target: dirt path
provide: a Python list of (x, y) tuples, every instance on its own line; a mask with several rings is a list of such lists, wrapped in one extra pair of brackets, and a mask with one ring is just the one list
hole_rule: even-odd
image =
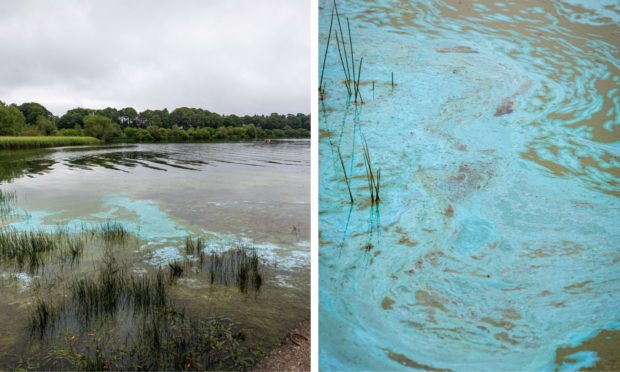
[(310, 371), (311, 335), (311, 325), (310, 318), (308, 317), (303, 321), (293, 330), (288, 334), (278, 347), (270, 353), (260, 362), (254, 367), (254, 371)]

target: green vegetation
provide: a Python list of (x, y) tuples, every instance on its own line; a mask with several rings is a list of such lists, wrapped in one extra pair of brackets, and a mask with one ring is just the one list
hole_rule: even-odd
[[(187, 237), (185, 244), (185, 253), (192, 256), (197, 259), (201, 270), (209, 273), (211, 284), (236, 285), (242, 292), (246, 292), (250, 289), (258, 291), (262, 284), (262, 277), (259, 269), (260, 263), (256, 249), (243, 246), (239, 246), (225, 250), (216, 251), (212, 250), (208, 255), (204, 253), (205, 244), (203, 239), (199, 237), (195, 238)], [(171, 275), (174, 271), (178, 276), (182, 275), (183, 269), (176, 261), (170, 265)], [(194, 261), (189, 261), (191, 265)]]
[(250, 370), (262, 356), (260, 353), (252, 352), (244, 345), (245, 333), (236, 330), (230, 322), (214, 319), (199, 321), (191, 321), (185, 315), (174, 310), (167, 310), (159, 314), (148, 315), (141, 320), (134, 333), (140, 336), (119, 340), (110, 328), (101, 327), (89, 335), (68, 333), (54, 346), (47, 358), (49, 362), (48, 368), (52, 370), (76, 370), (80, 371), (101, 370), (190, 370), (244, 371)]
[(16, 200), (16, 193), (9, 191), (4, 191), (0, 189), (0, 218), (4, 218), (11, 214), (12, 210), (13, 211)]
[(347, 17), (348, 43), (349, 46), (347, 51), (347, 41), (343, 32), (342, 25), (336, 2), (337, 1), (333, 0), (333, 5), (329, 31), (320, 78), (319, 91), (321, 101), (325, 98), (326, 91), (323, 82), (323, 74), (326, 62), (327, 54), (331, 39), (332, 29), (335, 13), (337, 21), (338, 28), (334, 28), (335, 40), (342, 68), (343, 68), (344, 78), (343, 82), (346, 88), (349, 97), (354, 96), (354, 102), (357, 103), (359, 97), (359, 103), (364, 103), (359, 87), (360, 83), (363, 58), (360, 58), (358, 68), (356, 73), (355, 59), (353, 49), (353, 45), (349, 19)]
[[(0, 265), (6, 265), (18, 271), (24, 270), (40, 278), (34, 279), (32, 304), (27, 325), (35, 350), (47, 350), (47, 355), (32, 358), (28, 363), (29, 369), (111, 370), (247, 370), (252, 368), (262, 355), (249, 349), (244, 334), (231, 322), (215, 318), (189, 319), (175, 304), (171, 289), (182, 275), (205, 275), (212, 284), (237, 286), (241, 292), (258, 291), (262, 283), (259, 258), (255, 249), (239, 246), (231, 249), (204, 253), (206, 245), (202, 237), (188, 237), (185, 242), (185, 253), (194, 258), (169, 263), (167, 267), (143, 272), (134, 272), (128, 264), (120, 262), (115, 253), (119, 247), (111, 244), (124, 244), (131, 235), (123, 224), (108, 220), (95, 226), (85, 224), (76, 232), (60, 227), (53, 231), (21, 231), (8, 227), (0, 228)], [(92, 253), (104, 248), (104, 254), (95, 270), (74, 270), (73, 264), (79, 260), (87, 245)], [(72, 271), (59, 271), (45, 266), (51, 263), (60, 264), (71, 261)], [(15, 200), (15, 193), (0, 191), (0, 203)], [(39, 282), (45, 275), (51, 282)], [(56, 290), (50, 292), (52, 282)]]
[(216, 114), (203, 109), (182, 107), (169, 112), (165, 110), (146, 110), (140, 113), (130, 107), (121, 109), (109, 108), (101, 110), (82, 108), (72, 109), (60, 117), (55, 116), (43, 106), (37, 103), (25, 103), (18, 106), (14, 104), (8, 105), (0, 101), (0, 149), (19, 149), (23, 148), (80, 145), (90, 145), (98, 143), (95, 138), (103, 142), (195, 142), (218, 141), (240, 141), (270, 138), (308, 138), (310, 134), (310, 116), (302, 114), (279, 115), (281, 114), (244, 116)]
[(203, 268), (209, 272), (211, 283), (217, 283), (227, 285), (235, 284), (243, 292), (247, 292), (249, 288), (255, 291), (259, 291), (262, 284), (262, 277), (259, 271), (259, 261), (256, 249), (252, 248), (239, 247), (219, 252), (213, 251), (206, 256)]
[(94, 228), (91, 232), (94, 234), (98, 234), (108, 243), (123, 243), (129, 237), (129, 233), (121, 223), (109, 220), (105, 220), (107, 221), (103, 223)]
[(69, 260), (73, 263), (81, 256), (84, 248), (84, 238), (77, 235), (72, 235), (60, 230), (52, 233), (37, 231), (19, 231), (9, 228), (0, 228), (0, 263), (13, 264), (17, 270), (22, 270), (27, 269), (30, 274), (36, 273), (45, 266), (46, 259), (52, 259), (49, 253), (58, 252), (57, 258), (63, 262)]
[(0, 139), (0, 150), (12, 150), (32, 148), (58, 147), (65, 146), (96, 145), (101, 143), (98, 139), (91, 137), (69, 136), (65, 137), (61, 136), (2, 136)]
[[(175, 281), (166, 280), (164, 272), (160, 269), (155, 273), (141, 275), (129, 272), (119, 264), (113, 254), (109, 250), (104, 257), (103, 263), (96, 274), (74, 280), (68, 287), (68, 299), (52, 300), (37, 299), (31, 312), (30, 331), (40, 339), (51, 338), (56, 330), (65, 329), (60, 342), (52, 342), (52, 349), (47, 359), (52, 369), (101, 370), (204, 370), (247, 370), (255, 364), (259, 355), (252, 353), (240, 343), (245, 340), (244, 334), (234, 331), (230, 323), (214, 319), (192, 322), (181, 312), (175, 309), (167, 290)], [(132, 321), (128, 324), (123, 322), (129, 316)], [(83, 332), (96, 328), (95, 332)]]
[(368, 183), (371, 200), (373, 204), (380, 201), (380, 178), (381, 174), (379, 168), (374, 174), (372, 168), (372, 162), (370, 154), (366, 140), (362, 134), (362, 140), (364, 160), (366, 175)]

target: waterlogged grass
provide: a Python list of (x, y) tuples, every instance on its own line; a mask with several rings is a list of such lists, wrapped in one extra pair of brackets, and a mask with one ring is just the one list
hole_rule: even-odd
[[(248, 349), (244, 335), (230, 322), (211, 318), (199, 320), (189, 319), (176, 307), (170, 292), (178, 279), (185, 275), (197, 275), (213, 285), (237, 286), (242, 293), (259, 290), (262, 284), (261, 263), (255, 249), (240, 245), (207, 253), (205, 240), (199, 237), (188, 237), (185, 241), (186, 260), (172, 261), (165, 267), (144, 272), (131, 270), (131, 265), (119, 260), (118, 255), (132, 235), (122, 223), (108, 220), (98, 225), (85, 224), (77, 231), (59, 227), (54, 231), (22, 231), (9, 227), (0, 227), (0, 265), (38, 276), (32, 289), (32, 305), (27, 326), (30, 331), (32, 345), (46, 351), (48, 356), (33, 358), (28, 368), (42, 369), (107, 370), (149, 369), (154, 370), (187, 369), (248, 370), (263, 356)], [(82, 256), (99, 263), (92, 271), (79, 264)], [(71, 270), (55, 270), (67, 262), (71, 262)], [(14, 194), (2, 193), (2, 200), (14, 200)]]
[[(204, 271), (208, 272), (211, 284), (236, 285), (243, 292), (250, 290), (258, 291), (262, 284), (262, 276), (260, 273), (260, 261), (258, 257), (256, 249), (240, 245), (229, 249), (211, 250), (210, 254), (205, 254), (205, 243), (203, 239), (199, 237), (187, 237), (185, 243), (185, 253), (196, 258), (200, 269)], [(181, 267), (178, 275), (182, 275), (182, 269)], [(196, 261), (188, 261), (190, 265)], [(175, 266), (174, 270), (180, 269)], [(172, 265), (169, 269), (173, 270)]]
[[(169, 289), (173, 281), (161, 269), (154, 273), (142, 275), (129, 272), (118, 263), (114, 255), (108, 251), (97, 274), (75, 280), (68, 287), (70, 295), (67, 300), (48, 300), (38, 299), (33, 307), (30, 324), (32, 335), (41, 339), (52, 336), (54, 330), (59, 330), (64, 323), (65, 332), (60, 343), (56, 342), (48, 357), (48, 367), (55, 369), (94, 370), (170, 370), (204, 369), (227, 370), (247, 370), (255, 364), (259, 355), (252, 353), (240, 344), (245, 338), (242, 332), (234, 332), (231, 324), (214, 319), (192, 322), (181, 312), (176, 309), (170, 298)], [(132, 319), (128, 326), (119, 327), (119, 323), (128, 316)], [(87, 332), (85, 338), (83, 330), (99, 328), (96, 332)], [(66, 326), (77, 323), (77, 328)]]
[[(44, 268), (47, 260), (55, 257), (62, 262), (70, 261), (72, 264), (78, 261), (84, 250), (85, 242), (84, 237), (77, 235), (69, 234), (65, 231), (61, 230), (51, 233), (38, 231), (20, 231), (10, 228), (0, 228), (0, 262), (13, 265), (20, 271), (26, 269), (29, 273), (33, 274)], [(51, 254), (56, 252), (56, 256)]]
[(128, 230), (120, 223), (115, 221), (107, 220), (107, 221), (99, 225), (92, 230), (93, 234), (97, 234), (100, 236), (108, 243), (124, 243), (129, 236)]
[(119, 342), (110, 328), (103, 327), (94, 332), (84, 335), (68, 333), (49, 351), (47, 367), (53, 370), (207, 370), (234, 370), (241, 371), (250, 370), (263, 355), (250, 351), (244, 346), (245, 334), (236, 330), (230, 322), (214, 319), (195, 322), (190, 320), (182, 313), (170, 309), (162, 313), (150, 315), (142, 319), (136, 329), (137, 336)]
[(93, 137), (49, 136), (25, 136), (21, 137), (13, 136), (0, 136), (0, 150), (11, 150), (37, 148), (69, 146), (74, 146), (97, 145), (101, 143), (99, 140)]
[(16, 193), (12, 191), (4, 191), (0, 189), (0, 218), (5, 218), (11, 214), (14, 208), (17, 198)]
[(211, 283), (217, 283), (227, 285), (236, 285), (243, 292), (250, 290), (259, 291), (262, 284), (262, 276), (259, 271), (260, 261), (254, 248), (239, 247), (219, 252), (213, 251), (207, 255), (202, 266), (203, 270), (208, 270)]

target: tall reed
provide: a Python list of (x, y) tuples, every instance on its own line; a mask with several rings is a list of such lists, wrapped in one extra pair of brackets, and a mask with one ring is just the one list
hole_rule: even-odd
[(362, 140), (364, 160), (365, 167), (366, 171), (366, 175), (368, 183), (372, 205), (373, 204), (380, 201), (380, 182), (381, 176), (379, 168), (376, 173), (373, 173), (372, 164), (370, 153), (367, 142), (364, 135), (362, 133)]
[(346, 169), (341, 153), (339, 148), (337, 148), (337, 151), (341, 166), (343, 171), (344, 177), (347, 187), (350, 198), (350, 201), (352, 205), (354, 202), (350, 186), (350, 181), (347, 175)]

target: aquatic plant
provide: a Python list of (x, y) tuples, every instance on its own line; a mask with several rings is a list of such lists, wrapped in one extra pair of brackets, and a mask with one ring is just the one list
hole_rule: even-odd
[(74, 235), (68, 235), (62, 230), (52, 233), (40, 231), (19, 231), (13, 228), (6, 227), (0, 229), (0, 262), (12, 264), (19, 270), (27, 268), (30, 273), (35, 273), (45, 266), (45, 259), (52, 259), (54, 256), (50, 254), (54, 252), (59, 252), (58, 258), (64, 261), (68, 258), (74, 263), (81, 256), (84, 248), (84, 242), (82, 237)]
[[(196, 322), (190, 320), (181, 312), (177, 311), (168, 294), (170, 276), (177, 276), (177, 269), (172, 270), (169, 277), (160, 269), (154, 273), (142, 275), (126, 271), (109, 249), (105, 254), (96, 274), (79, 278), (69, 283), (67, 300), (44, 299), (39, 298), (33, 306), (29, 326), (32, 335), (40, 339), (64, 332), (66, 341), (59, 345), (51, 337), (45, 342), (53, 344), (48, 360), (52, 369), (112, 369), (116, 370), (139, 369), (159, 370), (184, 369), (247, 370), (255, 364), (258, 356), (241, 344), (245, 339), (245, 335), (235, 331), (231, 323), (213, 319)], [(238, 259), (242, 280), (246, 281), (246, 288), (252, 286), (259, 262), (256, 255), (246, 254), (247, 259)], [(120, 328), (118, 322), (125, 322), (125, 315), (132, 315), (131, 321)], [(222, 260), (222, 266), (234, 267), (233, 260)], [(175, 267), (180, 264), (174, 263), (169, 267)]]
[(174, 261), (168, 264), (169, 270), (169, 277), (171, 281), (175, 281), (173, 280), (180, 277), (183, 275), (184, 269), (182, 265), (177, 261)]
[(185, 252), (187, 255), (191, 255), (198, 258), (201, 268), (204, 262), (205, 256), (204, 250), (205, 244), (203, 238), (199, 237), (194, 238), (190, 237), (186, 237), (185, 246)]
[(93, 332), (94, 336), (77, 336), (71, 333), (66, 334), (61, 341), (53, 346), (48, 358), (49, 362), (44, 369), (61, 370), (230, 370), (244, 371), (250, 369), (264, 356), (259, 352), (253, 352), (244, 344), (245, 334), (237, 330), (235, 325), (227, 321), (216, 319), (193, 321), (189, 319), (181, 312), (171, 309), (162, 312), (150, 314), (137, 322), (134, 328), (135, 337), (127, 337), (123, 342), (108, 328), (102, 327)]
[(203, 250), (205, 246), (205, 243), (203, 238), (199, 237), (194, 238), (187, 236), (185, 242), (185, 250), (186, 254), (191, 255), (198, 256)]
[(343, 171), (345, 182), (346, 182), (351, 204), (353, 204), (354, 200), (352, 194), (350, 186), (350, 182), (346, 172), (346, 170), (344, 162), (339, 148), (338, 147), (337, 151), (342, 169)]
[(115, 221), (109, 220), (105, 220), (107, 221), (99, 225), (94, 229), (94, 233), (98, 235), (107, 243), (123, 243), (129, 237), (129, 233), (127, 229), (120, 223)]
[(16, 202), (17, 196), (14, 191), (4, 191), (0, 189), (0, 218), (4, 218), (11, 214), (14, 208)]
[(60, 308), (49, 303), (38, 297), (35, 301), (34, 309), (30, 317), (30, 330), (32, 335), (36, 335), (41, 340), (46, 334), (46, 332), (54, 326), (58, 318)]
[(372, 204), (379, 202), (380, 198), (380, 185), (381, 175), (379, 168), (376, 173), (373, 173), (372, 162), (367, 142), (364, 136), (362, 135), (363, 154), (364, 158), (364, 162), (370, 195)]
[(325, 89), (323, 85), (323, 78), (326, 60), (329, 48), (330, 40), (331, 40), (332, 28), (334, 16), (334, 9), (332, 9), (330, 25), (326, 47), (326, 48), (323, 60), (323, 66), (321, 71), (319, 89), (320, 98), (322, 101), (323, 97), (324, 99)]
[(242, 292), (246, 292), (248, 289), (259, 290), (262, 284), (262, 276), (259, 269), (260, 261), (255, 248), (248, 248), (241, 246), (224, 251), (213, 251), (205, 257), (205, 263), (206, 269), (209, 273), (211, 284), (217, 283), (227, 285), (237, 285)]

